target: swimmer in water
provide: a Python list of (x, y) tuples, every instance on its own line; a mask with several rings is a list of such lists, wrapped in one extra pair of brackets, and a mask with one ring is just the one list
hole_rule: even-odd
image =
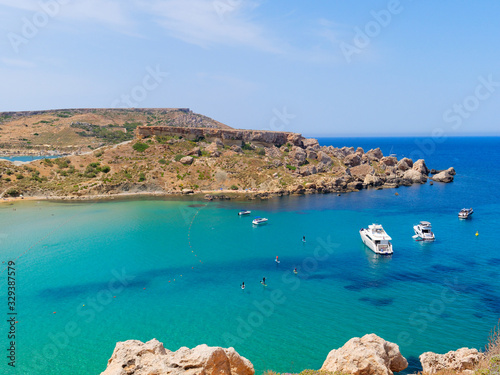
[(302, 242), (306, 242), (306, 238), (307, 237), (303, 236)]
[(294, 273), (297, 274), (298, 272), (296, 266), (294, 269)]
[(266, 285), (265, 281), (266, 279), (264, 276), (263, 279), (261, 282), (261, 284)]
[(245, 284), (243, 281), (241, 285), (240, 285), (242, 290), (246, 289), (245, 288)]
[(278, 256), (276, 256), (276, 260), (275, 258), (276, 263), (280, 263), (279, 258), (278, 260)]

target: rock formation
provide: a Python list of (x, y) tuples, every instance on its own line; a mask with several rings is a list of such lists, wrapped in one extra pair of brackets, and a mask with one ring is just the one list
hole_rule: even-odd
[(401, 371), (407, 368), (408, 364), (405, 358), (401, 355), (398, 345), (386, 341), (374, 334), (369, 334), (359, 338), (353, 338), (346, 343), (342, 348), (336, 350), (332, 350), (328, 355), (321, 369), (333, 372), (342, 372), (357, 375), (391, 375), (395, 372)]
[(467, 369), (472, 373), (472, 371), (482, 358), (485, 356), (476, 349), (461, 348), (456, 351), (451, 351), (445, 354), (438, 354), (431, 352), (422, 353), (419, 358), (423, 368), (423, 373), (431, 375), (439, 371), (446, 370), (459, 371), (457, 372), (467, 373)]
[(107, 369), (100, 375), (185, 375), (254, 375), (254, 369), (249, 360), (241, 356), (232, 348), (226, 349), (218, 347), (209, 347), (205, 345), (200, 345), (192, 349), (183, 347), (174, 352), (167, 350), (158, 340), (154, 339), (145, 343), (135, 340), (131, 340), (117, 343), (114, 351), (108, 362)]
[(435, 181), (440, 182), (448, 183), (453, 181), (455, 177), (453, 177), (456, 173), (454, 168), (452, 167), (451, 167), (446, 170), (440, 172), (432, 176), (431, 179)]
[[(282, 145), (289, 143), (296, 146), (303, 147), (304, 138), (299, 133), (270, 131), (231, 129), (226, 129), (203, 127), (205, 128), (187, 127), (159, 126), (140, 126), (136, 128), (136, 136), (139, 138), (154, 136), (176, 136), (191, 140), (205, 139), (210, 142), (218, 138), (226, 145), (230, 146), (235, 144), (239, 146), (244, 142), (260, 146), (267, 146), (274, 145), (279, 147)], [(317, 140), (310, 140), (305, 143), (311, 146), (317, 145)]]

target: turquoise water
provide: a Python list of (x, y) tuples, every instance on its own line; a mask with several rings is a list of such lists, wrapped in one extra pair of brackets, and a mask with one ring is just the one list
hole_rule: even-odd
[(60, 157), (61, 156), (13, 156), (9, 157), (5, 156), (1, 156), (0, 159), (0, 160), (19, 161), (26, 162), (42, 159), (48, 158), (46, 159), (52, 159)]
[[(320, 367), (330, 350), (342, 346), (349, 338), (373, 332), (400, 345), (403, 355), (410, 360), (410, 371), (418, 367), (418, 356), (425, 351), (444, 352), (465, 346), (482, 348), (500, 315), (500, 255), (496, 232), (500, 207), (497, 198), (500, 182), (497, 164), (500, 143), (498, 139), (447, 140), (429, 157), (429, 167), (456, 167), (456, 182), (349, 194), (291, 197), (259, 202), (132, 201), (99, 203), (70, 203), (26, 202), (0, 206), (0, 231), (1, 261), (16, 260), (17, 303), (16, 348), (17, 369), (11, 371), (5, 358), (0, 365), (1, 373), (26, 374), (97, 374), (103, 371), (117, 341), (158, 339), (170, 350), (202, 344), (233, 347), (252, 361), (258, 374), (267, 369), (288, 372)], [(362, 244), (357, 230), (373, 222), (380, 222), (393, 238), (394, 256), (378, 257)], [(437, 240), (429, 244), (414, 241), (412, 226), (421, 220), (431, 220)], [(475, 207), (472, 219), (459, 222), (457, 214), (461, 207)], [(253, 216), (269, 217), (269, 224), (257, 228), (251, 225)], [(0, 299), (6, 300), (6, 271), (2, 268)], [(412, 140), (389, 140), (402, 149), (410, 149)], [(0, 334), (2, 346), (8, 349), (7, 329), (3, 324)], [(237, 217), (237, 212), (243, 208), (252, 210), (250, 217)], [(467, 142), (467, 153), (456, 152)], [(366, 145), (377, 140), (356, 140)], [(267, 288), (259, 283), (265, 275)], [(238, 287), (244, 281), (247, 289)]]

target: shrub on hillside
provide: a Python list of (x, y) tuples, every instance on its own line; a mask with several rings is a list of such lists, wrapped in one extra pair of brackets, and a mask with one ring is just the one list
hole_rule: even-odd
[(149, 145), (145, 143), (139, 142), (138, 142), (133, 145), (133, 149), (139, 152), (144, 152), (148, 147), (149, 149)]

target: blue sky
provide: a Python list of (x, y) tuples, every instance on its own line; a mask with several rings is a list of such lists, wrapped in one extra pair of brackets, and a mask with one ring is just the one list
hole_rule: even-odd
[(267, 0), (0, 0), (0, 111), (94, 107), (186, 107), (237, 128), (295, 131), (309, 136), (444, 135), (448, 136), (500, 134), (500, 2), (495, 0), (471, 1), (454, 0), (325, 1)]

